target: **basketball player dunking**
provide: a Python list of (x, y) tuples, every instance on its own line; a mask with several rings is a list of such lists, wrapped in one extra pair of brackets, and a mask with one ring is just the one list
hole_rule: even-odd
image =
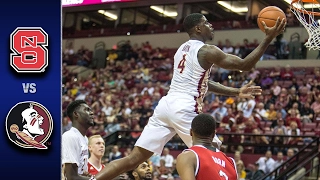
[(193, 145), (190, 149), (186, 149), (185, 151), (178, 155), (177, 160), (177, 170), (179, 175), (181, 179), (186, 180), (202, 180), (206, 179), (227, 180), (237, 180), (237, 173), (235, 161), (232, 158), (228, 157), (222, 152), (212, 146), (212, 141), (215, 135), (216, 127), (216, 123), (212, 116), (208, 114), (198, 114), (193, 120), (191, 126), (190, 134), (192, 137)]
[[(190, 39), (179, 47), (174, 57), (174, 69), (173, 76), (168, 94), (161, 99), (152, 116), (149, 120), (135, 146), (129, 156), (111, 162), (101, 171), (94, 177), (98, 180), (111, 180), (120, 174), (133, 169), (156, 153), (160, 155), (165, 144), (177, 133), (188, 147), (192, 147), (192, 140), (189, 131), (191, 127), (191, 122), (193, 118), (202, 112), (202, 105), (204, 96), (208, 90), (220, 95), (231, 96), (238, 96), (242, 98), (252, 98), (256, 95), (261, 95), (261, 88), (258, 86), (251, 86), (251, 82), (239, 89), (224, 86), (218, 83), (208, 80), (211, 68), (214, 64), (226, 69), (247, 71), (251, 70), (259, 60), (268, 46), (274, 38), (283, 32), (286, 23), (278, 19), (275, 27), (266, 27), (264, 23), (266, 36), (259, 46), (249, 54), (246, 58), (242, 59), (236, 56), (225, 53), (214, 45), (205, 44), (206, 41), (212, 40), (214, 35), (212, 26), (202, 14), (195, 13), (189, 15), (185, 18), (183, 23), (185, 29), (189, 35)], [(217, 137), (213, 139), (217, 148), (221, 143)]]

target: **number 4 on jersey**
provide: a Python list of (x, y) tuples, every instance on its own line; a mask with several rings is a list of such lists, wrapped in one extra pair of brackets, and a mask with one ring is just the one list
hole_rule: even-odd
[(38, 27), (18, 27), (11, 33), (10, 38), (10, 48), (12, 52), (10, 55), (10, 65), (19, 73), (40, 73), (45, 71), (45, 69), (48, 65), (48, 51), (47, 47), (48, 43), (48, 35), (42, 28)]
[(186, 59), (185, 58), (186, 54), (183, 54), (183, 58), (182, 59), (179, 63), (178, 65), (178, 69), (180, 69), (180, 73), (182, 73), (185, 67), (185, 63)]

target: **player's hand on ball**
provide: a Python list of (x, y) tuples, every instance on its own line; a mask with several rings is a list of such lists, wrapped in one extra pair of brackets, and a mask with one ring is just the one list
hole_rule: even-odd
[(264, 21), (261, 22), (264, 27), (266, 35), (271, 37), (272, 39), (279, 35), (280, 33), (281, 35), (284, 31), (286, 26), (286, 19), (281, 19), (278, 17), (276, 22), (274, 26), (272, 27), (268, 27)]
[(253, 84), (253, 80), (252, 79), (249, 83), (240, 88), (240, 90), (239, 97), (241, 98), (245, 98), (254, 99), (256, 95), (261, 95), (262, 90), (260, 86), (250, 86)]

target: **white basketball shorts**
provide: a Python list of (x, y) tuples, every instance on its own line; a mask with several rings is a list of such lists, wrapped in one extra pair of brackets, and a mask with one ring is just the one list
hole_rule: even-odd
[[(188, 148), (192, 146), (192, 138), (190, 135), (191, 124), (193, 119), (198, 114), (194, 112), (195, 108), (195, 101), (191, 98), (183, 98), (183, 96), (178, 96), (169, 94), (171, 95), (164, 96), (159, 102), (157, 107), (155, 108), (154, 113), (149, 119), (148, 123), (145, 127), (141, 135), (137, 141), (135, 145), (150, 151), (154, 153), (161, 154), (166, 143), (177, 133), (183, 141), (188, 147)], [(215, 142), (220, 146), (222, 143), (216, 135), (213, 142)]]

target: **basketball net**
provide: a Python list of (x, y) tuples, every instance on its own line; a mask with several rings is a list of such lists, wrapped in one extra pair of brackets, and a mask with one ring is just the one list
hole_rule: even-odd
[[(313, 10), (317, 9), (319, 10), (320, 9), (320, 5), (318, 1), (316, 0), (293, 0), (290, 6), (291, 11), (292, 11), (303, 26), (304, 26), (308, 33), (309, 37), (305, 45), (309, 50), (320, 50), (320, 30), (319, 23), (317, 19), (317, 18), (320, 14), (319, 12), (314, 12)], [(306, 10), (304, 6), (309, 6), (311, 7), (311, 11)]]

